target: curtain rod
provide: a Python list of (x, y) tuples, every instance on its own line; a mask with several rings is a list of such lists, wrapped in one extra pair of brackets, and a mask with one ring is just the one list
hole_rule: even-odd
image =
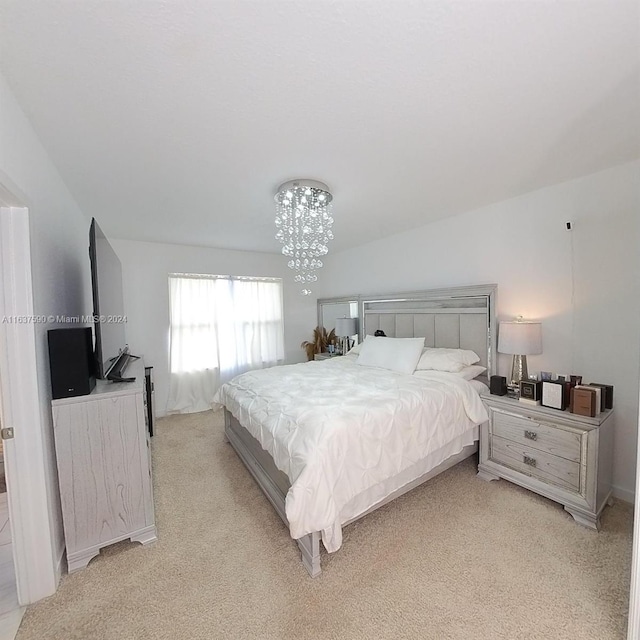
[(226, 275), (200, 274), (188, 273), (169, 273), (169, 278), (180, 278), (203, 279), (222, 279), (237, 280), (256, 281), (281, 282), (283, 278), (271, 277), (236, 276)]

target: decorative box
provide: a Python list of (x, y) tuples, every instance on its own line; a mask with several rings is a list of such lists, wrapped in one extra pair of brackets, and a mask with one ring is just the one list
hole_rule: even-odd
[(602, 399), (603, 397), (601, 408), (602, 410), (609, 409), (613, 409), (613, 397), (614, 387), (611, 385), (602, 384), (598, 383), (589, 383), (589, 386), (598, 387), (602, 389)]
[(507, 388), (506, 377), (494, 375), (490, 379), (490, 394), (496, 395), (503, 396), (507, 394)]
[(526, 403), (538, 405), (541, 403), (542, 383), (538, 381), (528, 380), (524, 380), (519, 383), (520, 401)]
[(541, 404), (544, 406), (564, 411), (567, 408), (569, 400), (567, 390), (567, 384), (563, 381), (550, 381), (542, 380), (542, 387)]
[(582, 386), (577, 386), (571, 390), (571, 398), (570, 407), (571, 413), (589, 417), (595, 417), (599, 411), (597, 393), (595, 388), (589, 388)]

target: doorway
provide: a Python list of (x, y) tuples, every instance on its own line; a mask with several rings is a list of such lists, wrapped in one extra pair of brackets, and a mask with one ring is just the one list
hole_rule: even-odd
[(2, 444), (2, 469), (7, 490), (0, 494), (0, 639), (13, 638), (20, 623), (25, 606), (55, 592), (60, 574), (56, 569), (50, 514), (52, 508), (47, 493), (45, 456), (46, 452), (36, 354), (36, 331), (32, 282), (29, 211), (24, 199), (18, 201), (17, 190), (8, 191), (2, 179), (0, 185), (0, 412)]
[(9, 518), (9, 506), (5, 478), (3, 469), (0, 484), (0, 640), (14, 638), (25, 609), (19, 605), (18, 597), (11, 529)]
[[(11, 639), (15, 637), (25, 609), (19, 604), (12, 530), (11, 529), (9, 498), (7, 486), (7, 472), (5, 462), (5, 444), (1, 436), (5, 434), (0, 430), (0, 640)], [(3, 400), (4, 391), (1, 378), (6, 371), (6, 350), (3, 344), (0, 353), (0, 429), (4, 429), (8, 422)], [(0, 211), (0, 229), (8, 210), (3, 207)], [(0, 337), (0, 343), (7, 339), (3, 331)], [(0, 293), (6, 294), (3, 287)], [(3, 300), (0, 306), (5, 309)]]

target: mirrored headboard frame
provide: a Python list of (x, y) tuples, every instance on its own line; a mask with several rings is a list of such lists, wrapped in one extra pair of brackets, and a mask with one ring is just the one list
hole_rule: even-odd
[(461, 348), (473, 348), (481, 357), (481, 363), (487, 367), (487, 376), (495, 375), (497, 367), (497, 284), (488, 284), (383, 295), (360, 295), (318, 299), (318, 325), (322, 324), (322, 309), (324, 304), (358, 303), (359, 317), (359, 339), (364, 339), (368, 327), (388, 329), (386, 334), (392, 337), (398, 331), (402, 337), (412, 337), (414, 330), (422, 334), (428, 333), (426, 346)]
[[(356, 296), (351, 296), (331, 298), (323, 298), (317, 300), (317, 306), (318, 326), (323, 326), (323, 305), (357, 304), (359, 316), (361, 315), (360, 308), (360, 304), (361, 296), (355, 295)], [(360, 324), (359, 322), (358, 327), (360, 336)]]

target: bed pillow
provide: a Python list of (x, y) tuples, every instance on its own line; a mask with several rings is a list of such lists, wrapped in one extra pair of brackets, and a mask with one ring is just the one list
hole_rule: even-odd
[(455, 374), (461, 377), (466, 380), (472, 380), (482, 374), (486, 371), (486, 367), (479, 365), (471, 365), (464, 368), (460, 371)]
[(363, 344), (355, 364), (384, 368), (401, 373), (412, 374), (415, 370), (424, 348), (424, 338), (396, 338), (367, 336)]
[(434, 370), (457, 373), (466, 367), (476, 364), (480, 361), (480, 357), (473, 351), (460, 349), (438, 348), (425, 348), (422, 353), (416, 368), (418, 370)]
[[(364, 341), (357, 344), (351, 349), (348, 351), (348, 355), (358, 355), (360, 352), (364, 343)], [(365, 340), (372, 338), (374, 337), (370, 335), (366, 335)]]

